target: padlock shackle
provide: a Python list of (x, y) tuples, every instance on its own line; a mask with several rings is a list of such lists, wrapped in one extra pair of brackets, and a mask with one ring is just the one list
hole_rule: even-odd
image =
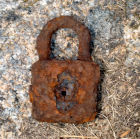
[(85, 26), (81, 23), (76, 20), (71, 16), (62, 16), (55, 18), (51, 20), (44, 26), (37, 39), (37, 49), (39, 56), (39, 60), (45, 60), (50, 59), (50, 54), (51, 38), (54, 32), (55, 32), (59, 29), (64, 28), (69, 28), (75, 31), (78, 37), (79, 42), (78, 55), (78, 60), (91, 60), (90, 51), (89, 52), (90, 40), (90, 33), (87, 27)]

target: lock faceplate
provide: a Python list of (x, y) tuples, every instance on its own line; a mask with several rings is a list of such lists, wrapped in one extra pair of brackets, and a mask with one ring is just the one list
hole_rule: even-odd
[(98, 65), (92, 62), (88, 61), (82, 61), (78, 60), (74, 61), (61, 61), (53, 59), (53, 60), (42, 61), (38, 61), (33, 65), (32, 70), (32, 86), (30, 90), (30, 98), (33, 105), (33, 107), (32, 116), (39, 121), (48, 122), (55, 122), (78, 123), (82, 123), (90, 121), (94, 119), (96, 114), (96, 103), (97, 89), (97, 85), (99, 81), (99, 76), (100, 74)]

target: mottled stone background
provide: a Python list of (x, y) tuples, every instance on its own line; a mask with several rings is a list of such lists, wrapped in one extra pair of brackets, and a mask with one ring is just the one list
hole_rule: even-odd
[[(117, 139), (121, 138), (130, 139), (136, 139), (140, 138), (140, 1), (138, 0), (0, 0), (0, 139), (58, 139), (63, 136), (68, 137), (73, 139), (77, 137), (79, 139), (85, 136), (92, 137), (95, 139)], [(90, 30), (92, 37), (91, 47), (93, 60), (100, 65), (101, 71), (101, 82), (98, 91), (98, 111), (99, 113), (95, 121), (81, 125), (67, 124), (56, 124), (40, 123), (32, 119), (31, 114), (31, 104), (29, 101), (28, 89), (30, 84), (31, 74), (31, 65), (39, 59), (35, 48), (36, 46), (36, 39), (44, 24), (51, 19), (52, 19), (61, 15), (72, 15), (78, 20), (84, 23)], [(58, 59), (76, 59), (78, 50), (78, 42), (77, 35), (72, 30), (66, 29), (61, 29), (52, 36), (52, 56), (54, 56)]]

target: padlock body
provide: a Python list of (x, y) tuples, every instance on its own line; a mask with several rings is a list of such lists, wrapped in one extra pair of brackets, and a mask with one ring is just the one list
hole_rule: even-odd
[(30, 100), (32, 103), (32, 115), (36, 120), (44, 122), (51, 122), (56, 123), (54, 122), (76, 123), (82, 123), (86, 122), (91, 121), (95, 118), (96, 114), (96, 106), (97, 86), (99, 81), (100, 73), (99, 66), (93, 62), (89, 61), (79, 61), (81, 60), (72, 61), (66, 60), (68, 61), (61, 61), (53, 59), (54, 60), (50, 60), (38, 61), (32, 66), (32, 79), (30, 89)]

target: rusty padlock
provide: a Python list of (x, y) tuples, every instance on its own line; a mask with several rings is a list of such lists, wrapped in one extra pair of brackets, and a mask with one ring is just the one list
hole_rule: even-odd
[[(32, 72), (32, 77), (30, 89), (30, 100), (32, 104), (32, 117), (39, 121), (46, 122), (51, 122), (80, 123), (91, 121), (95, 118), (96, 114), (96, 105), (97, 87), (100, 77), (100, 70), (98, 65), (92, 62), (89, 50), (90, 38), (90, 34), (88, 28), (81, 23), (77, 21), (71, 16), (62, 16), (53, 19), (46, 24), (37, 39), (37, 49), (39, 56), (39, 61), (33, 64), (31, 72)], [(60, 28), (71, 28), (77, 33), (79, 41), (79, 49), (78, 56), (77, 60), (65, 60), (65, 61), (53, 59), (50, 58), (50, 47), (52, 34)]]

